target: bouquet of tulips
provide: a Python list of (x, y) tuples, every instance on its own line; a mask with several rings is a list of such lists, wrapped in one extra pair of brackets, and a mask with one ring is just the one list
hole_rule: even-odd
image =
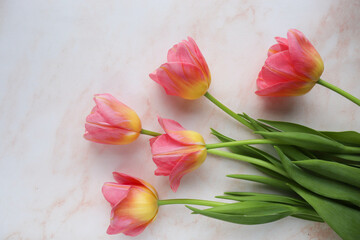
[[(198, 168), (209, 154), (249, 163), (260, 171), (261, 175), (230, 174), (226, 177), (256, 182), (264, 184), (271, 188), (279, 190), (279, 194), (268, 194), (253, 192), (226, 192), (217, 198), (231, 200), (233, 202), (210, 201), (198, 199), (160, 199), (155, 189), (146, 181), (118, 172), (113, 172), (114, 182), (104, 183), (102, 190), (104, 197), (112, 205), (111, 220), (107, 233), (112, 234), (122, 233), (132, 236), (140, 234), (156, 217), (159, 206), (173, 204), (184, 204), (194, 213), (229, 222), (240, 224), (262, 224), (275, 221), (288, 216), (319, 222), (325, 222), (343, 239), (360, 239), (360, 133), (353, 131), (336, 132), (320, 131), (295, 123), (255, 119), (244, 113), (239, 114), (234, 112), (220, 102), (208, 92), (211, 79), (209, 68), (195, 41), (191, 37), (175, 45), (168, 51), (167, 62), (150, 74), (150, 78), (162, 86), (167, 94), (191, 100), (204, 96), (230, 116), (262, 138), (237, 141), (211, 128), (211, 133), (219, 139), (218, 143), (206, 144), (199, 133), (184, 128), (176, 121), (159, 117), (158, 121), (165, 133), (159, 133), (143, 129), (139, 118), (135, 112), (110, 94), (97, 94), (94, 98), (96, 105), (86, 120), (84, 137), (90, 141), (106, 144), (128, 144), (136, 140), (140, 134), (151, 136), (150, 143), (152, 158), (157, 167), (154, 175), (169, 176), (171, 189), (176, 193), (182, 177)], [(360, 106), (360, 100), (346, 92), (320, 79), (324, 67), (322, 59), (311, 43), (300, 31), (293, 29), (288, 31), (287, 38), (276, 37), (277, 44), (269, 48), (267, 59), (258, 76), (256, 94), (263, 96), (296, 96), (308, 93), (316, 83), (324, 86), (340, 94)], [(277, 154), (270, 154), (252, 145), (265, 144), (273, 147)], [(206, 206), (206, 208), (196, 208), (190, 205)], [(218, 149), (227, 147), (228, 151)]]

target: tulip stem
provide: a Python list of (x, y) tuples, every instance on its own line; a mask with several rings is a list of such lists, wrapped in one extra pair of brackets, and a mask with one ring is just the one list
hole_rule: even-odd
[(141, 129), (141, 132), (139, 133), (143, 134), (156, 137), (157, 136), (161, 135), (161, 133), (156, 132), (147, 130), (145, 129)]
[(209, 149), (221, 148), (226, 147), (238, 146), (242, 145), (261, 144), (277, 144), (275, 145), (284, 144), (280, 142), (281, 141), (266, 139), (249, 139), (251, 140), (247, 140), (235, 141), (227, 142), (211, 144), (206, 144), (206, 148)]
[(281, 169), (278, 168), (270, 163), (256, 158), (250, 157), (243, 155), (237, 154), (219, 150), (209, 149), (211, 150), (207, 150), (207, 154), (208, 153), (219, 156), (232, 159), (250, 163), (255, 165), (263, 167), (273, 171), (286, 177), (287, 177), (287, 173)]
[(212, 207), (219, 206), (227, 204), (225, 203), (214, 201), (202, 200), (198, 199), (167, 199), (163, 200), (158, 200), (158, 206), (164, 205), (181, 204), (199, 205), (204, 206), (210, 206)]
[(255, 130), (255, 128), (251, 126), (251, 124), (237, 114), (220, 102), (208, 92), (206, 92), (204, 96), (210, 100), (212, 102), (226, 113), (247, 127), (253, 130)]
[(319, 84), (323, 86), (328, 88), (329, 89), (334, 91), (348, 99), (353, 102), (359, 106), (360, 106), (360, 99), (359, 99), (345, 91), (325, 81), (321, 79), (320, 79), (316, 82)]

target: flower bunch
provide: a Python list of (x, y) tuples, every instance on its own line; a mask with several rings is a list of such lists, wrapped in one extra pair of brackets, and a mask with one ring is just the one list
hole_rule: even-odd
[[(278, 188), (290, 194), (273, 194), (237, 192), (226, 192), (217, 198), (232, 200), (232, 203), (194, 199), (160, 199), (154, 187), (143, 180), (121, 173), (113, 172), (115, 182), (104, 183), (102, 193), (112, 207), (110, 224), (107, 234), (123, 233), (132, 236), (138, 235), (154, 220), (161, 205), (184, 204), (195, 213), (225, 221), (241, 224), (261, 224), (275, 221), (290, 216), (313, 221), (325, 222), (344, 239), (356, 239), (360, 234), (358, 226), (360, 222), (360, 133), (353, 131), (338, 132), (320, 131), (298, 124), (286, 122), (255, 119), (245, 114), (237, 114), (223, 104), (208, 92), (211, 80), (209, 68), (199, 48), (191, 37), (175, 45), (168, 51), (167, 62), (150, 74), (150, 78), (162, 86), (167, 94), (191, 100), (204, 96), (230, 116), (262, 138), (237, 141), (211, 129), (212, 134), (218, 138), (221, 142), (207, 144), (198, 132), (187, 130), (174, 120), (158, 117), (159, 124), (164, 131), (162, 134), (142, 128), (141, 122), (136, 112), (109, 94), (97, 94), (94, 98), (96, 105), (86, 119), (84, 138), (91, 141), (106, 144), (128, 144), (136, 140), (140, 134), (152, 136), (149, 140), (153, 161), (157, 167), (155, 176), (169, 176), (170, 188), (176, 193), (183, 176), (199, 168), (204, 162), (208, 155), (214, 155), (239, 161), (250, 163), (265, 175), (230, 174), (228, 177), (262, 183), (271, 188)], [(324, 68), (323, 60), (308, 39), (298, 30), (290, 29), (286, 38), (276, 37), (277, 44), (269, 48), (268, 57), (257, 78), (257, 96), (297, 96), (307, 93), (318, 83), (335, 91), (359, 105), (360, 100), (346, 92), (320, 79)], [(275, 148), (277, 155), (273, 155), (250, 145), (267, 143)], [(210, 207), (206, 209), (200, 209), (187, 205), (198, 205)], [(229, 151), (217, 150), (226, 147)]]

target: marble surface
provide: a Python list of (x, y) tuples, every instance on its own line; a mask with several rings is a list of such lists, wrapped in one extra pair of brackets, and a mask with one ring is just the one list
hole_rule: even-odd
[[(267, 50), (274, 42), (274, 36), (285, 36), (288, 29), (296, 28), (304, 32), (318, 50), (325, 63), (324, 79), (360, 97), (359, 71), (360, 67), (360, 5), (359, 1), (312, 0), (290, 1), (194, 1), (190, 0), (174, 1), (99, 1), (91, 0), (35, 1), (3, 0), (0, 4), (0, 137), (0, 195), (0, 238), (9, 240), (22, 239), (132, 239), (123, 235), (109, 236), (105, 234), (109, 221), (110, 207), (101, 194), (101, 187), (104, 182), (112, 180), (111, 172), (115, 170), (143, 178), (155, 186), (161, 198), (195, 198), (210, 199), (226, 190), (251, 191), (267, 191), (259, 185), (225, 178), (226, 173), (258, 173), (250, 165), (210, 156), (198, 170), (184, 177), (177, 193), (171, 192), (167, 177), (157, 177), (153, 175), (156, 166), (151, 160), (147, 135), (127, 146), (111, 146), (92, 143), (83, 139), (85, 118), (94, 105), (92, 97), (95, 93), (110, 93), (134, 109), (142, 120), (144, 128), (159, 131), (156, 115), (176, 119), (186, 128), (200, 132), (209, 144), (217, 140), (209, 134), (209, 126), (238, 139), (254, 138), (250, 132), (220, 111), (205, 98), (194, 101), (188, 101), (165, 95), (163, 89), (149, 78), (148, 74), (165, 61), (167, 50), (174, 44), (191, 35), (196, 40), (208, 63), (212, 76), (212, 83), (209, 91), (234, 110), (247, 113), (254, 117), (297, 122), (322, 130), (360, 130), (360, 109), (354, 104), (318, 85), (307, 95), (295, 98), (279, 99), (262, 98), (255, 95), (255, 79), (265, 60)], [(333, 240), (340, 238), (326, 225), (289, 217), (273, 223), (255, 226), (237, 225), (195, 215), (181, 205), (161, 207), (156, 221), (135, 239), (210, 239), (252, 239)]]

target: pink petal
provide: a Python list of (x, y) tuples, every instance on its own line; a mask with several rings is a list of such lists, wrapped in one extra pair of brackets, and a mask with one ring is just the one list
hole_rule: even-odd
[(158, 118), (159, 123), (164, 130), (172, 139), (181, 143), (185, 145), (204, 145), (205, 143), (202, 137), (199, 133), (192, 131), (184, 129), (179, 123), (175, 121), (170, 119), (166, 119), (159, 117)]
[(124, 185), (128, 185), (132, 186), (132, 185), (136, 186), (145, 187), (149, 189), (153, 192), (156, 197), (158, 196), (157, 192), (153, 186), (145, 181), (138, 178), (136, 178), (126, 174), (117, 172), (113, 172), (113, 176), (116, 181), (120, 184)]
[(304, 82), (298, 81), (296, 82), (281, 82), (273, 85), (266, 88), (261, 89), (255, 92), (257, 95), (262, 96), (282, 97), (285, 96), (297, 96), (302, 95), (306, 93), (311, 90), (311, 88), (316, 84), (312, 82)]
[(170, 138), (167, 134), (163, 134), (158, 137), (157, 138), (153, 143), (151, 147), (151, 150), (153, 155), (164, 154), (175, 153), (180, 152), (187, 149), (189, 147), (188, 146), (181, 143)]
[(125, 235), (130, 236), (136, 236), (142, 233), (149, 224), (151, 222), (144, 224), (143, 224), (137, 227), (132, 228), (123, 232)]
[(135, 111), (119, 101), (110, 94), (96, 94), (94, 98), (96, 103), (99, 115), (100, 113), (104, 120), (111, 125), (131, 131), (140, 132), (141, 128), (141, 124), (140, 120)]
[(171, 173), (169, 178), (170, 182), (170, 186), (173, 191), (176, 192), (179, 186), (181, 178), (186, 174), (198, 168), (204, 161), (206, 157), (206, 149), (199, 151), (191, 153), (188, 154), (183, 156), (178, 162)]
[(201, 67), (201, 66), (198, 62), (194, 53), (191, 53), (191, 51), (186, 45), (186, 43), (182, 42), (175, 45), (168, 51), (167, 60), (169, 62), (175, 62), (188, 63), (196, 66)]
[(118, 145), (121, 144), (127, 144), (135, 140), (139, 135), (139, 133), (130, 131), (123, 129), (119, 128), (115, 128), (111, 126), (101, 125), (100, 124), (86, 123), (85, 126), (86, 131), (84, 135), (84, 138), (91, 141), (99, 143), (108, 144)]
[(172, 95), (179, 96), (185, 99), (189, 99), (190, 100), (199, 98), (205, 94), (209, 86), (209, 84), (200, 68), (199, 68), (194, 65), (186, 63), (176, 62), (166, 63), (160, 66), (155, 72), (150, 74), (150, 78), (161, 85), (165, 90), (168, 95)]
[(128, 194), (130, 187), (130, 186), (121, 185), (117, 183), (107, 182), (106, 184), (105, 182), (102, 188), (102, 192), (105, 198), (111, 205), (113, 207), (122, 201)]
[[(309, 79), (298, 74), (297, 73), (293, 67), (292, 64), (289, 53), (288, 51), (282, 51), (267, 58), (267, 59), (264, 66), (268, 71), (263, 71), (263, 74), (262, 72), (263, 78), (267, 81), (278, 82), (280, 81), (274, 78), (275, 76), (287, 79), (297, 78), (300, 81), (309, 81)], [(271, 73), (271, 76), (266, 75)]]
[(275, 37), (275, 38), (278, 43), (270, 47), (268, 51), (268, 57), (279, 52), (281, 52), (287, 50), (288, 50), (288, 46), (287, 39), (279, 37)]
[(204, 57), (203, 56), (195, 41), (190, 37), (188, 37), (188, 41), (187, 45), (196, 56), (198, 61), (201, 66), (201, 68), (205, 74), (208, 79), (209, 82), (208, 82), (210, 85), (211, 78), (209, 69)]
[(84, 138), (91, 141), (99, 143), (116, 145), (127, 144), (133, 141), (138, 137), (139, 133), (132, 132), (122, 129), (110, 127), (99, 125), (87, 123), (85, 125), (86, 131), (84, 135)]
[(113, 214), (113, 210), (112, 212), (112, 219), (109, 226), (107, 230), (107, 234), (112, 235), (122, 233), (130, 228), (131, 228), (134, 223), (134, 222), (132, 219), (124, 217), (119, 217)]
[(155, 171), (155, 175), (160, 176), (166, 176), (170, 175), (172, 171), (176, 165), (179, 160), (186, 154), (184, 154), (178, 153), (180, 154), (172, 155), (159, 155), (153, 156), (153, 160), (155, 164), (156, 164), (158, 168)]
[(292, 63), (297, 72), (313, 80), (313, 81), (317, 81), (320, 77), (324, 69), (323, 62), (320, 56), (309, 40), (305, 37), (303, 33), (295, 29), (290, 29), (287, 34), (288, 38), (289, 50)]

